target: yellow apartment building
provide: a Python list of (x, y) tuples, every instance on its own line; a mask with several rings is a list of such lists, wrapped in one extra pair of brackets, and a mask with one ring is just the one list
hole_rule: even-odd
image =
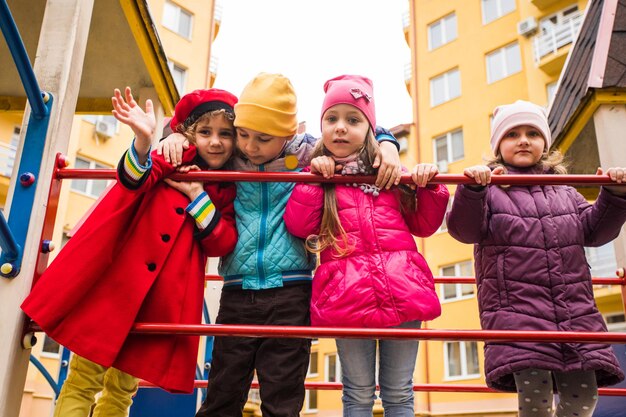
[[(406, 72), (407, 87), (413, 101), (413, 123), (409, 137), (409, 157), (419, 161), (437, 163), (441, 173), (462, 173), (465, 167), (483, 163), (490, 153), (489, 138), (492, 113), (495, 106), (522, 99), (548, 106), (557, 86), (560, 74), (583, 20), (587, 1), (565, 0), (408, 0), (408, 13), (404, 17), (405, 35), (412, 52), (411, 63)], [(421, 341), (415, 383), (448, 384), (483, 384), (483, 343), (463, 341)], [(468, 416), (517, 416), (517, 398), (509, 394), (442, 393), (418, 393), (416, 403), (417, 415)], [(421, 248), (435, 276), (473, 276), (473, 247), (458, 242), (448, 235), (444, 223), (438, 233), (421, 242)], [(439, 284), (437, 288), (444, 312), (441, 317), (426, 324), (426, 328), (449, 329), (480, 329), (474, 284)], [(597, 303), (611, 329), (623, 331), (625, 327), (620, 287), (596, 287)], [(609, 245), (588, 250), (593, 276), (614, 277), (616, 267), (613, 246)], [(450, 186), (452, 196), (456, 187)]]

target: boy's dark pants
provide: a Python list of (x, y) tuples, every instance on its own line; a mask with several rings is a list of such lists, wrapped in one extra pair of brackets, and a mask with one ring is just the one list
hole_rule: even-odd
[[(308, 367), (310, 352), (310, 339), (229, 337), (215, 337), (212, 365), (206, 399), (195, 417), (240, 417), (246, 401), (255, 369), (260, 384), (261, 410), (264, 417), (297, 417), (301, 411), (305, 395), (304, 382)], [(265, 290), (222, 290), (217, 324), (289, 325), (308, 326), (310, 323), (309, 306), (311, 294), (311, 284), (307, 283)]]

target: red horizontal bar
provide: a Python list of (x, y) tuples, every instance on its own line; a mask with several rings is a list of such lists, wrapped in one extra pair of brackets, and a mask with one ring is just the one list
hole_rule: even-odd
[(557, 342), (573, 342), (626, 344), (626, 333), (613, 332), (609, 333), (601, 332), (543, 331), (482, 330), (448, 330), (426, 329), (399, 329), (395, 328), (373, 329), (294, 326), (248, 325), (216, 325), (212, 324), (184, 325), (161, 323), (136, 323), (133, 327), (132, 333), (153, 334), (173, 334), (260, 337), (299, 338), (352, 338), (375, 339), (407, 339), (430, 340), (501, 341)]
[[(449, 330), (427, 329), (371, 328), (345, 328), (302, 326), (254, 325), (203, 324), (135, 323), (130, 332), (137, 334), (171, 334), (252, 337), (297, 338), (336, 338), (416, 340), (431, 340), (496, 341), (549, 342), (564, 343), (568, 342), (591, 343), (626, 344), (626, 333), (618, 332), (589, 332), (555, 331), (501, 330)], [(26, 330), (30, 332), (39, 332), (43, 331), (40, 326), (32, 321)]]
[[(475, 277), (463, 277), (439, 276), (434, 278), (434, 283), (444, 283), (449, 284), (454, 283), (458, 283), (475, 284)], [(592, 285), (626, 285), (626, 278), (592, 277)], [(205, 277), (206, 281), (222, 281), (224, 278), (218, 275), (207, 274)]]
[[(492, 393), (511, 394), (513, 393), (498, 391), (483, 385), (475, 384), (415, 384), (412, 391), (421, 392), (442, 392), (477, 393)], [(339, 383), (324, 382), (306, 381), (305, 388), (309, 390), (341, 390), (343, 386)], [(626, 396), (626, 388), (599, 388), (599, 395), (604, 396)], [(208, 380), (194, 380), (194, 388), (206, 388), (208, 384)], [(142, 379), (138, 385), (143, 388), (156, 388), (156, 386)], [(251, 387), (258, 390), (259, 386), (258, 381), (253, 381)]]
[[(316, 174), (297, 172), (269, 172), (227, 171), (197, 171), (184, 174), (172, 174), (171, 179), (191, 181), (197, 180), (218, 182), (223, 181), (227, 182), (242, 181), (265, 182), (348, 183), (375, 183), (375, 176), (368, 176), (352, 175), (348, 176), (336, 175), (328, 180)], [(617, 184), (610, 180), (609, 175), (545, 175), (506, 175), (492, 176), (492, 184), (527, 185), (626, 185), (626, 183)], [(56, 179), (115, 179), (115, 169), (69, 169), (56, 169)], [(438, 174), (428, 183), (433, 184), (474, 184), (473, 180), (461, 174)], [(404, 174), (401, 180), (402, 184), (413, 184), (410, 174)]]

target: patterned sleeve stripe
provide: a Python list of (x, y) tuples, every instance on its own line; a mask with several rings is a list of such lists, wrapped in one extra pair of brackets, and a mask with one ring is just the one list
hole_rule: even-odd
[(190, 215), (194, 218), (199, 229), (204, 229), (210, 224), (216, 213), (216, 209), (213, 203), (205, 191), (192, 202), (187, 206), (187, 210)]
[(139, 162), (139, 159), (134, 146), (134, 139), (131, 145), (129, 150), (126, 154), (124, 161), (124, 172), (129, 180), (136, 182), (138, 182), (145, 173), (150, 169), (152, 165), (152, 161), (149, 152), (148, 154), (148, 158), (145, 165), (141, 165)]

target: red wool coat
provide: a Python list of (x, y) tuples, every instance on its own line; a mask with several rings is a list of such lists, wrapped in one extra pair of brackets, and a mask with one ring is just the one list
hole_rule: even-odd
[[(205, 189), (217, 208), (216, 220), (200, 234), (194, 220), (185, 210), (189, 199), (160, 180), (173, 172), (173, 168), (153, 152), (153, 166), (145, 181), (134, 191), (121, 185), (124, 180), (118, 168), (118, 182), (108, 193), (43, 274), (21, 307), (52, 338), (75, 353), (104, 366), (111, 366), (155, 384), (170, 392), (192, 392), (199, 342), (199, 336), (148, 335), (128, 334), (134, 322), (158, 322), (180, 324), (201, 324), (206, 258), (226, 255), (233, 250), (237, 239), (233, 203), (236, 192), (234, 184), (206, 183)], [(186, 164), (194, 161), (196, 152), (194, 147), (184, 154)]]

